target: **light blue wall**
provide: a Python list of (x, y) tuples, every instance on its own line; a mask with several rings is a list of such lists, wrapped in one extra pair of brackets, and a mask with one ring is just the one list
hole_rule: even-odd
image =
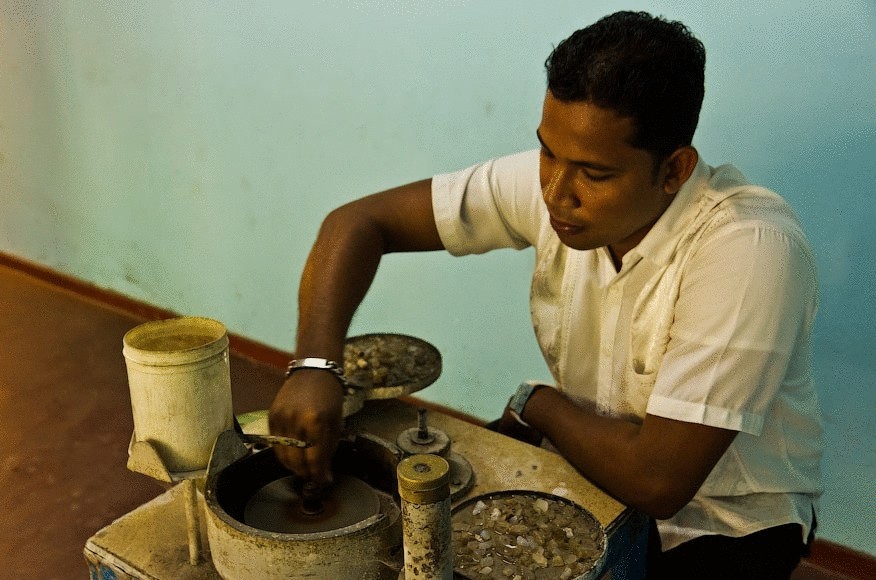
[[(544, 87), (543, 61), (555, 43), (603, 14), (622, 8), (644, 8), (686, 21), (709, 49), (706, 102), (695, 144), (711, 164), (733, 162), (751, 178), (784, 194), (798, 211), (818, 255), (824, 296), (816, 336), (815, 366), (827, 422), (826, 491), (822, 536), (876, 554), (876, 401), (874, 223), (876, 219), (876, 11), (871, 1), (761, 2), (463, 1), (137, 2), (0, 0), (0, 249), (174, 311), (218, 317), (234, 332), (285, 349), (292, 349), (297, 280), (322, 215), (345, 200), (533, 146)], [(505, 252), (460, 260), (441, 255), (388, 257), (355, 322), (352, 332), (395, 331), (421, 335), (444, 352), (446, 373), (423, 396), (483, 417), (495, 416), (520, 378), (548, 378), (529, 326), (527, 301), (530, 252)]]

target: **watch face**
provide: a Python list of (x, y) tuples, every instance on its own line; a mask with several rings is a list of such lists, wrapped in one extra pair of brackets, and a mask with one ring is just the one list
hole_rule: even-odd
[(522, 414), (524, 408), (532, 392), (533, 387), (528, 383), (522, 383), (518, 388), (511, 401), (509, 406), (511, 410), (515, 411), (518, 415)]

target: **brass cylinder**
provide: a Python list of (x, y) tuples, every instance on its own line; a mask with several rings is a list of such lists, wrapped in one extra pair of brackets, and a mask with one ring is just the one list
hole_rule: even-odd
[(397, 469), (399, 494), (402, 500), (402, 512), (405, 573), (405, 580), (453, 580), (453, 559), (450, 510), (449, 463), (438, 455), (420, 454), (410, 456), (400, 462)]
[(449, 496), (449, 464), (445, 459), (439, 456), (430, 454), (418, 454), (408, 457), (400, 462), (397, 469), (399, 494), (406, 501), (416, 504), (428, 504), (438, 502)]

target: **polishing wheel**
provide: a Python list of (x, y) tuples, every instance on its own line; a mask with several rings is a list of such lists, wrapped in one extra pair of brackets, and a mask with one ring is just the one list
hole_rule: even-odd
[(255, 528), (272, 532), (295, 534), (304, 534), (329, 531), (344, 528), (358, 523), (378, 514), (380, 510), (380, 500), (374, 489), (360, 479), (349, 475), (339, 476), (333, 484), (325, 489), (322, 496), (318, 501), (318, 509), (314, 509), (295, 485), (295, 477), (290, 475), (271, 482), (259, 489), (247, 502), (244, 513), (244, 523)]

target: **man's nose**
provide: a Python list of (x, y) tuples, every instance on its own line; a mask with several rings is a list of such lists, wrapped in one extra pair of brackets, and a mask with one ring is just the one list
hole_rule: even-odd
[(548, 204), (557, 207), (574, 207), (578, 206), (577, 199), (571, 192), (568, 181), (570, 172), (559, 164), (551, 168), (550, 172), (547, 176), (547, 182), (542, 186), (544, 200)]

